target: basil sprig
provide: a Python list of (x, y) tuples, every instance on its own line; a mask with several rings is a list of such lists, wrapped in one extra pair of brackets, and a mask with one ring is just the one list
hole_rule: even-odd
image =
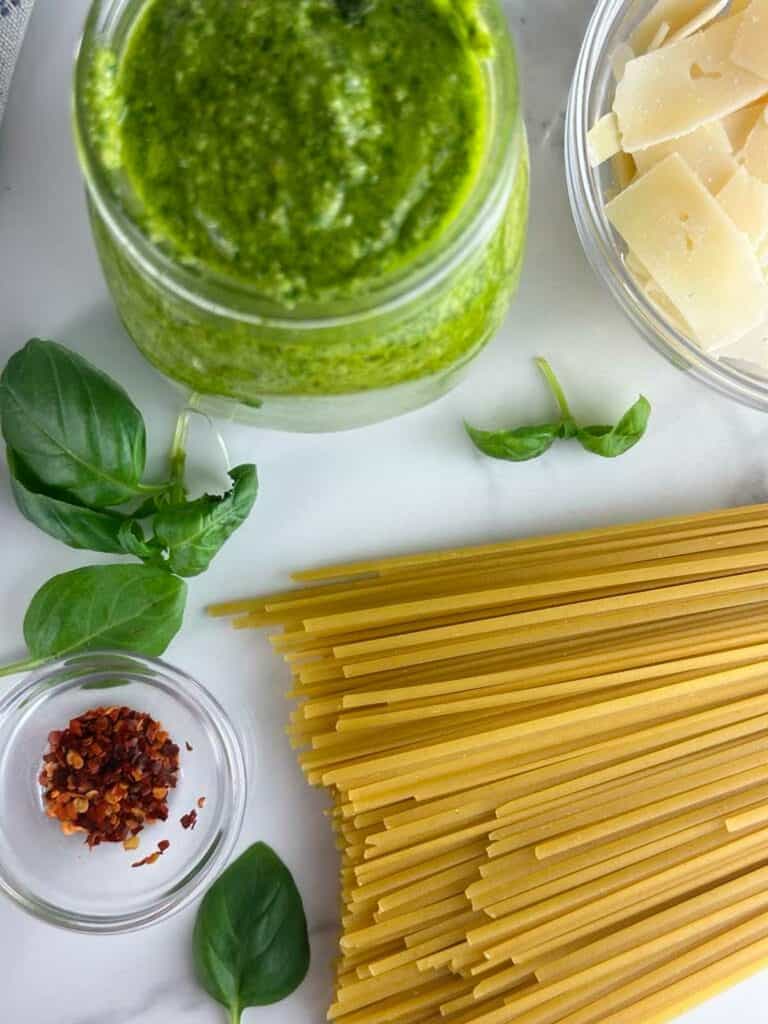
[(558, 439), (575, 439), (588, 451), (605, 458), (619, 457), (633, 447), (645, 434), (651, 411), (650, 403), (644, 396), (640, 397), (615, 426), (607, 425), (579, 426), (574, 418), (563, 390), (549, 363), (542, 357), (534, 360), (542, 373), (556, 401), (560, 414), (559, 420), (538, 425), (519, 427), (507, 430), (492, 431), (480, 430), (465, 422), (466, 432), (478, 450), (493, 458), (516, 462), (528, 461), (539, 457), (549, 450)]
[[(146, 431), (143, 415), (120, 386), (81, 357), (53, 341), (33, 339), (10, 359), (0, 377), (0, 428), (6, 443), (11, 487), (18, 508), (27, 519), (49, 535), (75, 549), (134, 556), (146, 564), (91, 567), (53, 578), (34, 598), (24, 625), (30, 658), (1, 670), (0, 674), (31, 667), (51, 657), (99, 646), (127, 647), (145, 654), (161, 654), (180, 626), (187, 588), (175, 576), (194, 576), (205, 571), (225, 542), (249, 515), (259, 491), (255, 465), (242, 465), (230, 470), (232, 486), (226, 494), (189, 500), (185, 484), (186, 450), (189, 410), (180, 417), (171, 451), (168, 479), (157, 483), (145, 483)], [(117, 593), (127, 618), (123, 621), (112, 605)], [(42, 606), (49, 610), (44, 617), (37, 610)]]
[(303, 981), (311, 961), (306, 919), (300, 894), (288, 869), (273, 850), (264, 843), (256, 843), (227, 868), (207, 892), (198, 911), (193, 936), (194, 963), (198, 979), (207, 992), (227, 1009), (232, 1024), (239, 1024), (244, 1008), (273, 1004), (289, 996)]
[(192, 576), (203, 572), (232, 533), (245, 521), (256, 499), (258, 487), (255, 465), (238, 466), (229, 473), (234, 484), (227, 494), (188, 501), (184, 480), (188, 411), (181, 417), (170, 459), (169, 479), (159, 483), (144, 483), (146, 432), (143, 416), (121, 387), (90, 364), (58, 343), (34, 338), (10, 359), (0, 378), (0, 425), (7, 444), (12, 490), (21, 513), (46, 533), (74, 548), (130, 555), (179, 575)]

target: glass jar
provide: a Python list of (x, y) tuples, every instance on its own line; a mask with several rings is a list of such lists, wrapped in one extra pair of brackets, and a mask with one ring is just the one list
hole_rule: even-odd
[(311, 307), (284, 308), (251, 291), (243, 282), (201, 273), (168, 258), (131, 217), (123, 179), (106, 165), (102, 146), (97, 146), (90, 125), (88, 84), (95, 63), (108, 51), (119, 62), (133, 25), (148, 0), (96, 0), (89, 14), (75, 72), (75, 135), (86, 184), (93, 232), (106, 279), (124, 325), (141, 351), (156, 368), (196, 397), (198, 408), (263, 426), (300, 431), (338, 430), (375, 422), (424, 405), (449, 390), (501, 324), (518, 283), (523, 257), (528, 209), (528, 152), (520, 108), (515, 52), (498, 0), (481, 0), (482, 13), (493, 40), (493, 54), (482, 62), (487, 101), (486, 147), (472, 192), (448, 229), (404, 270), (361, 298)]

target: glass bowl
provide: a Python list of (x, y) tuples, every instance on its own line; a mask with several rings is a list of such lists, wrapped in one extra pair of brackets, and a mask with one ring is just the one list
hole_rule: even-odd
[[(188, 904), (227, 861), (242, 825), (246, 793), (245, 764), (240, 739), (223, 709), (205, 688), (188, 676), (160, 660), (106, 650), (66, 658), (25, 679), (0, 701), (0, 888), (25, 910), (52, 924), (83, 932), (114, 933), (136, 930), (166, 918)], [(105, 843), (89, 851), (82, 833), (67, 836), (45, 813), (38, 778), (50, 731), (64, 729), (70, 720), (91, 708), (119, 704), (143, 711), (161, 722), (181, 751), (178, 786), (169, 792), (169, 818), (143, 829), (138, 850), (126, 851), (121, 843)], [(131, 865), (154, 851), (162, 839), (170, 840), (170, 848), (153, 864), (134, 869)], [(197, 826), (185, 830), (179, 820), (193, 808), (197, 813)], [(198, 808), (198, 798), (205, 797), (204, 807)]]
[[(611, 107), (615, 86), (612, 75), (611, 58), (618, 44), (625, 41), (635, 27), (652, 6), (651, 0), (598, 0), (588, 27), (577, 64), (567, 110), (565, 148), (567, 186), (576, 227), (588, 260), (629, 319), (651, 345), (675, 365), (716, 390), (744, 404), (762, 410), (768, 410), (768, 373), (755, 363), (731, 355), (715, 358), (678, 330), (646, 296), (624, 264), (625, 246), (608, 221), (604, 211), (604, 197), (614, 184), (609, 162), (598, 168), (590, 167), (587, 149), (587, 131)], [(755, 339), (747, 338), (743, 347), (746, 352)]]

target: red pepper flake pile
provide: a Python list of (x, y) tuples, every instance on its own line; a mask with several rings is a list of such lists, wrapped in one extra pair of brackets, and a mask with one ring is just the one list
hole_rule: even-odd
[(197, 823), (197, 811), (194, 809), (181, 817), (180, 822), (184, 829), (194, 829)]
[(73, 719), (65, 730), (51, 732), (39, 779), (44, 791), (46, 815), (59, 821), (64, 834), (84, 832), (89, 848), (104, 842), (122, 842), (129, 849), (136, 849), (138, 834), (146, 824), (168, 820), (168, 792), (178, 784), (179, 749), (159, 723), (146, 714), (124, 707), (96, 707)]
[(136, 862), (132, 863), (131, 867), (136, 868), (153, 864), (158, 860), (161, 855), (165, 853), (170, 846), (170, 842), (167, 840), (163, 840), (158, 843), (158, 849), (151, 854)]

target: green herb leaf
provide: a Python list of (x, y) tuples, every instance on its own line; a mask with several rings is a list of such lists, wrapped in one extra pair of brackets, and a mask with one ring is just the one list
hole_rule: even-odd
[(586, 450), (606, 458), (618, 457), (633, 447), (645, 434), (651, 411), (650, 402), (642, 395), (615, 426), (595, 426), (580, 428), (577, 435), (579, 441)]
[(186, 583), (163, 570), (141, 565), (128, 564), (85, 567), (53, 577), (33, 597), (24, 620), (24, 635), (31, 656), (25, 661), (0, 669), (2, 675), (32, 667), (54, 657), (101, 648), (119, 648), (150, 655), (162, 654), (181, 626), (186, 598)]
[(34, 475), (48, 487), (66, 491), (85, 505), (102, 508), (122, 503), (147, 490), (140, 482), (145, 464), (145, 426), (141, 414), (121, 387), (82, 358), (55, 342), (33, 339), (9, 360), (0, 378), (0, 420), (6, 443), (17, 453)]
[(91, 509), (81, 505), (65, 492), (45, 487), (35, 476), (14, 450), (8, 449), (7, 456), (12, 492), (19, 510), (27, 519), (46, 533), (73, 548), (118, 554), (125, 554), (125, 549), (120, 539), (122, 530), (133, 531), (136, 525), (127, 522), (123, 516), (110, 512)]
[(306, 921), (301, 898), (291, 874), (273, 850), (262, 842), (252, 846), (221, 875), (205, 895), (198, 912), (193, 935), (194, 962), (199, 981), (210, 995), (229, 1010), (231, 1021), (238, 1022), (244, 1008), (273, 1004), (287, 997), (301, 984), (309, 968), (310, 954)]
[(480, 430), (465, 423), (466, 430), (476, 447), (485, 454), (493, 458), (517, 462), (527, 461), (543, 455), (561, 435), (561, 424), (544, 424), (536, 426), (522, 427), (513, 430), (491, 431)]
[(206, 496), (182, 505), (160, 508), (154, 519), (155, 540), (166, 556), (167, 569), (183, 576), (195, 576), (204, 571), (229, 537), (239, 528), (249, 515), (258, 494), (258, 483), (256, 467), (250, 464), (239, 466), (229, 472), (235, 486), (224, 496)]

